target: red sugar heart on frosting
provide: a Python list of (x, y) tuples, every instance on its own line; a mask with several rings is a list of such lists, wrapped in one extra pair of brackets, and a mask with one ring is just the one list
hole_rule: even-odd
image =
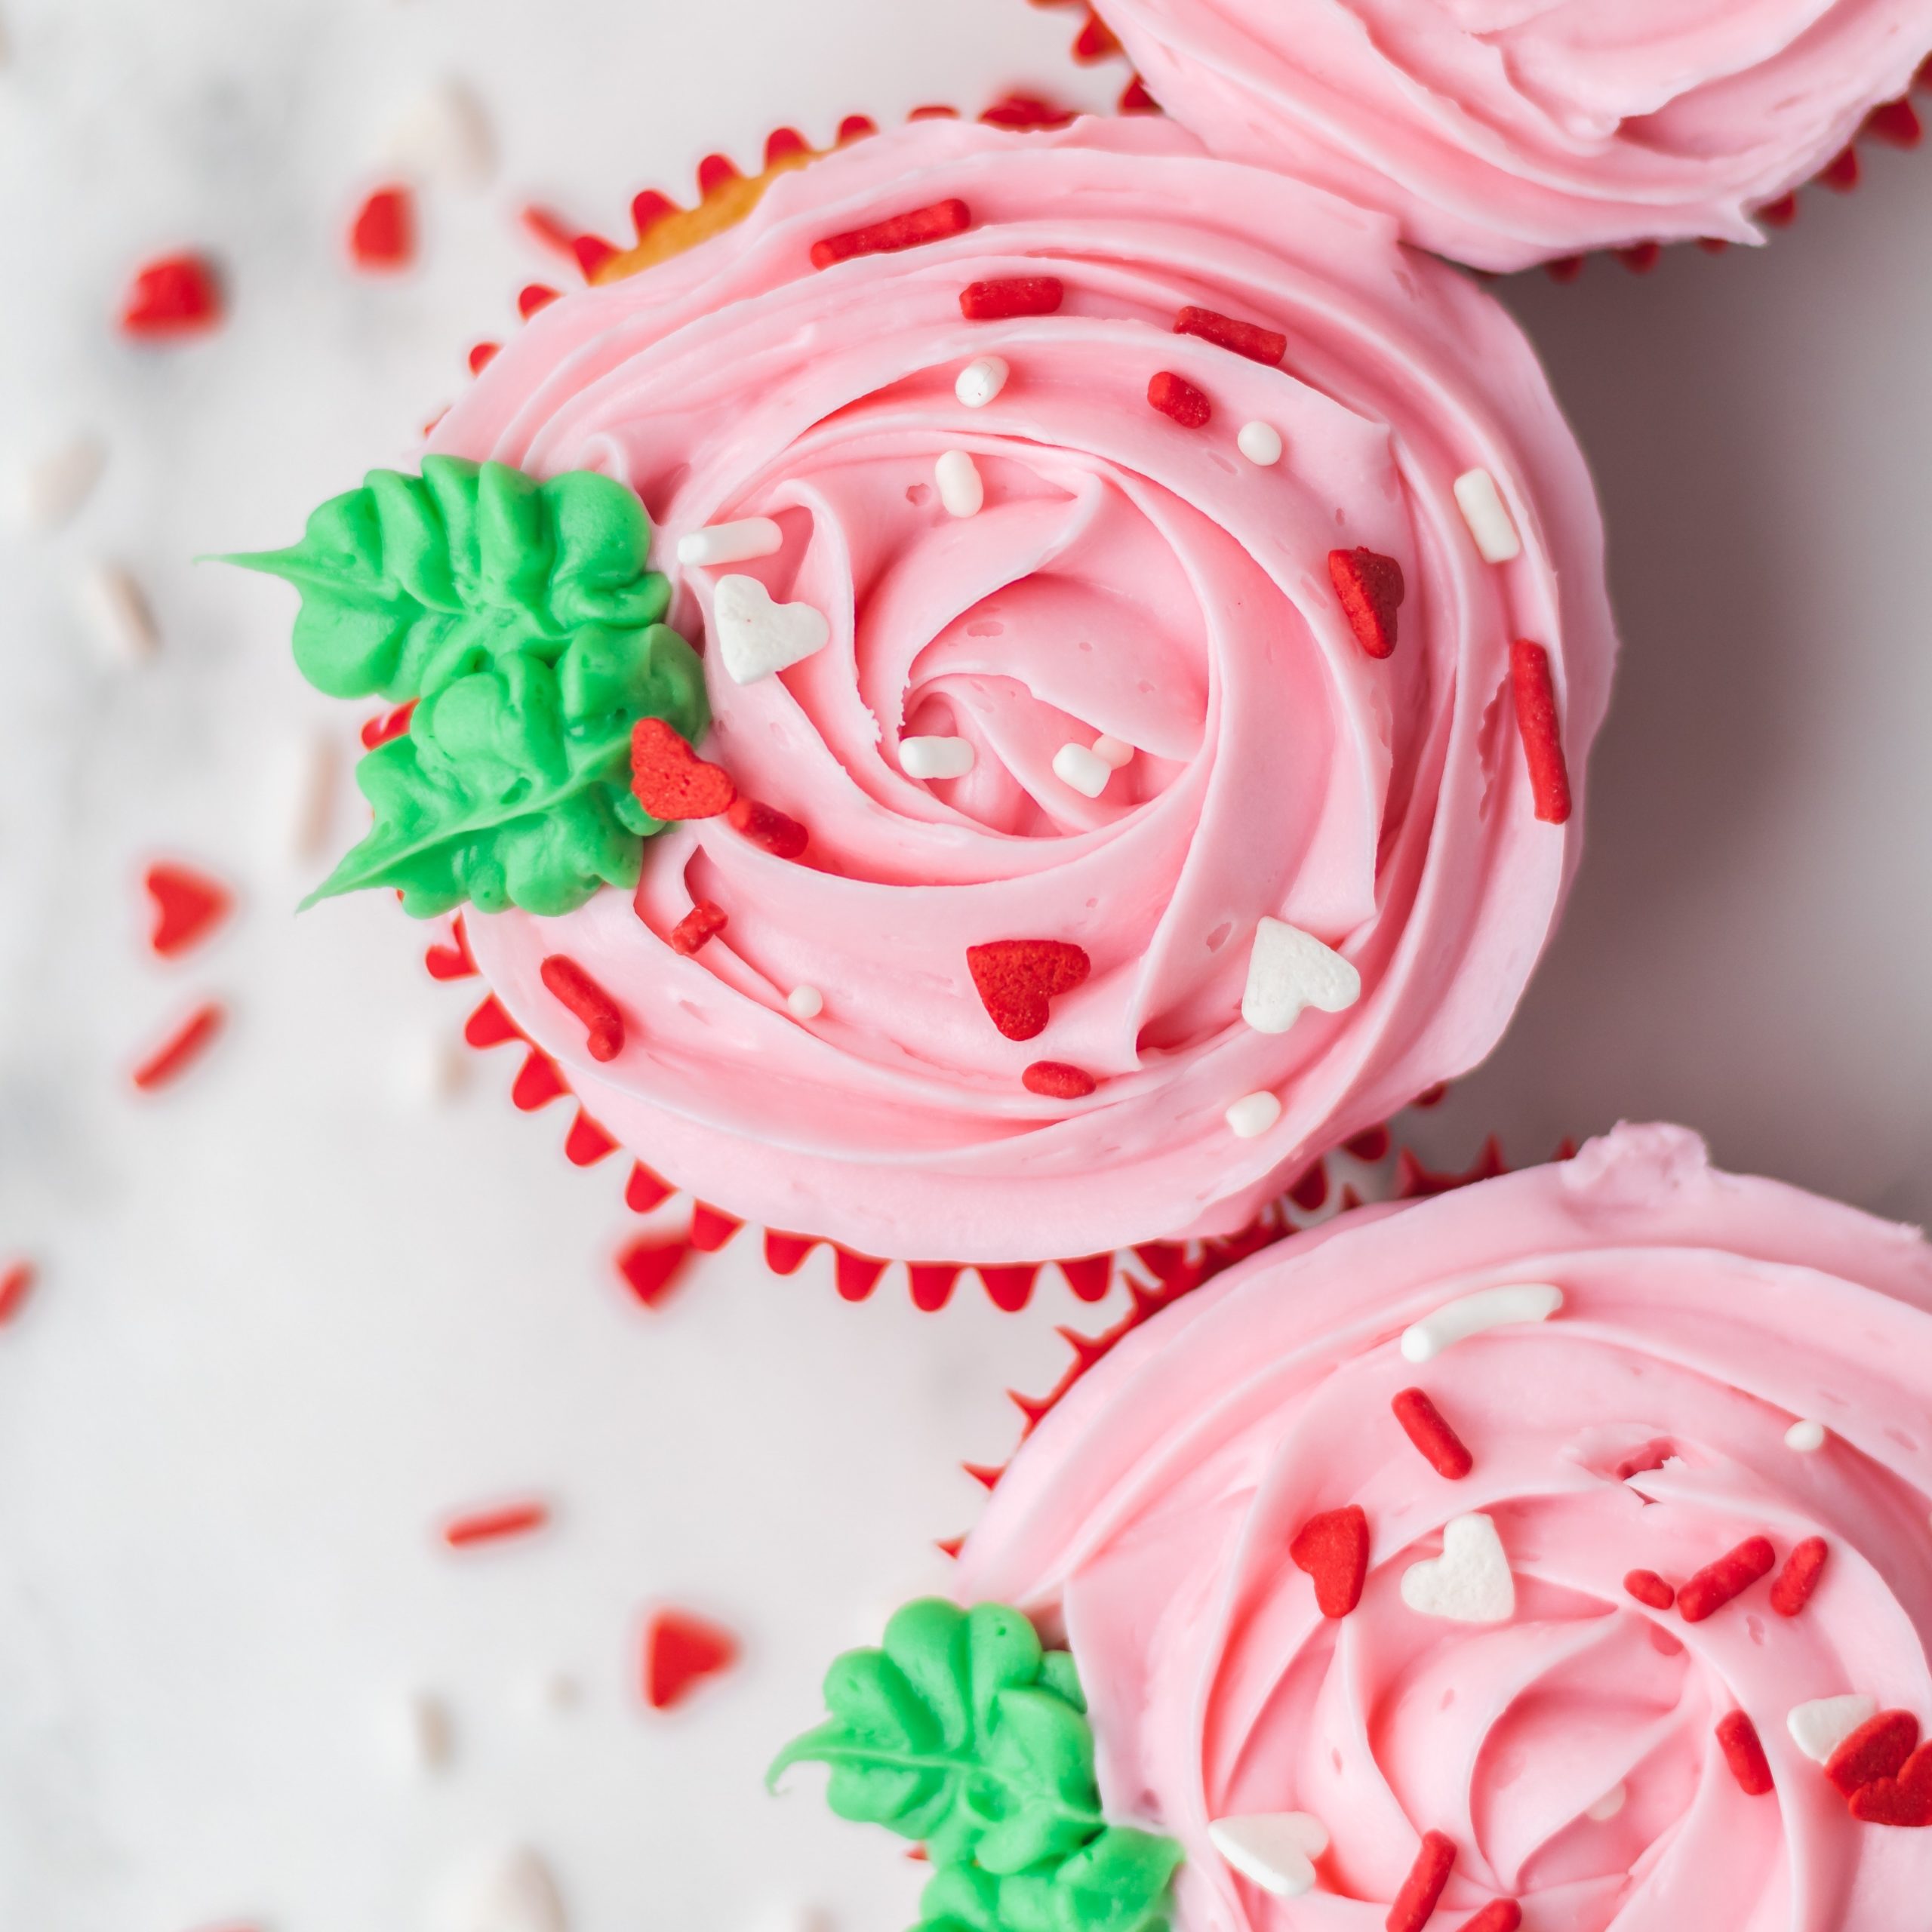
[(155, 917), (149, 937), (152, 949), (162, 958), (173, 958), (196, 944), (226, 916), (232, 902), (227, 891), (216, 881), (186, 867), (162, 861), (152, 866), (145, 876), (144, 886), (153, 903)]
[(1369, 1552), (1369, 1528), (1365, 1513), (1359, 1506), (1351, 1505), (1311, 1518), (1296, 1534), (1289, 1548), (1292, 1561), (1314, 1580), (1318, 1606), (1324, 1617), (1338, 1619), (1346, 1616), (1358, 1604), (1366, 1578)]
[(1091, 960), (1082, 948), (1065, 941), (1014, 939), (969, 946), (966, 951), (968, 968), (981, 1001), (1001, 1035), (1021, 1041), (1037, 1037), (1048, 1025), (1051, 999), (1080, 986), (1090, 976)]
[(1383, 660), (1392, 654), (1398, 640), (1398, 610), (1405, 597), (1405, 583), (1399, 562), (1364, 547), (1331, 551), (1327, 561), (1331, 582), (1358, 643), (1369, 657)]
[(737, 797), (734, 781), (722, 768), (700, 759), (674, 728), (662, 718), (647, 718), (639, 720), (633, 728), (631, 751), (632, 790), (645, 811), (661, 820), (688, 820), (721, 815), (730, 808)]
[(664, 1611), (653, 1619), (646, 1633), (644, 1685), (647, 1700), (654, 1709), (666, 1710), (681, 1702), (698, 1681), (728, 1668), (737, 1659), (737, 1642), (728, 1631), (682, 1611)]
[(1865, 1823), (1904, 1828), (1932, 1828), (1932, 1744), (1921, 1747), (1907, 1760), (1896, 1777), (1880, 1778), (1863, 1786), (1850, 1798), (1852, 1816)]
[(1881, 1712), (1844, 1739), (1827, 1761), (1825, 1775), (1842, 1795), (1850, 1798), (1869, 1784), (1896, 1778), (1912, 1755), (1919, 1740), (1919, 1720), (1909, 1712), (1895, 1709)]

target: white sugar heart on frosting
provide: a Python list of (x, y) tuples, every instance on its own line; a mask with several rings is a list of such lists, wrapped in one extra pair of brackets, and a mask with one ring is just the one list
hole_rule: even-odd
[(1308, 933), (1284, 921), (1266, 915), (1257, 921), (1241, 1012), (1248, 1026), (1271, 1035), (1287, 1032), (1308, 1008), (1332, 1014), (1346, 1010), (1359, 1000), (1362, 981), (1356, 967)]
[(714, 590), (713, 617), (725, 669), (733, 681), (740, 685), (752, 684), (791, 666), (820, 650), (830, 640), (830, 624), (823, 613), (805, 603), (776, 604), (763, 584), (756, 579), (734, 574), (718, 579)]
[(1208, 1827), (1208, 1837), (1215, 1850), (1233, 1870), (1274, 1896), (1294, 1898), (1312, 1890), (1317, 1879), (1312, 1861), (1327, 1850), (1331, 1835), (1320, 1820), (1305, 1812), (1240, 1815), (1214, 1821)]
[(1400, 1592), (1404, 1604), (1420, 1614), (1471, 1625), (1507, 1623), (1515, 1614), (1515, 1596), (1513, 1575), (1493, 1519), (1478, 1513), (1451, 1518), (1443, 1526), (1444, 1550), (1441, 1558), (1420, 1561), (1404, 1571)]
[(1787, 1729), (1795, 1743), (1807, 1758), (1823, 1765), (1847, 1737), (1878, 1713), (1878, 1702), (1874, 1696), (1853, 1693), (1811, 1700), (1795, 1706), (1787, 1713)]
[(1455, 1343), (1496, 1327), (1541, 1323), (1561, 1309), (1564, 1299), (1561, 1288), (1547, 1284), (1513, 1284), (1480, 1291), (1451, 1301), (1404, 1331), (1400, 1349), (1407, 1361), (1425, 1364)]
[(1052, 770), (1061, 781), (1088, 798), (1097, 798), (1105, 789), (1115, 768), (1089, 746), (1071, 743), (1062, 745), (1052, 759)]

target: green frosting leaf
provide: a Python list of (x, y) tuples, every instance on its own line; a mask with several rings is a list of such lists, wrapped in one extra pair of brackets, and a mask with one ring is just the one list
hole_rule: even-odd
[(774, 1785), (791, 1764), (813, 1761), (829, 1766), (828, 1801), (835, 1813), (923, 1841), (937, 1870), (922, 1899), (923, 1932), (1164, 1932), (1167, 1891), (1182, 1854), (1174, 1841), (1105, 1821), (1095, 1781), (1094, 1740), (1071, 1655), (1044, 1651), (1029, 1620), (1017, 1611), (987, 1604), (965, 1612), (942, 1600), (924, 1599), (903, 1607), (888, 1623), (881, 1648), (852, 1651), (835, 1660), (824, 1684), (829, 1719), (786, 1748), (769, 1774)]
[(661, 623), (670, 598), (667, 580), (647, 570), (650, 522), (632, 491), (594, 472), (574, 472), (541, 483), (505, 466), (429, 456), (417, 478), (381, 470), (313, 513), (302, 543), (288, 549), (226, 559), (291, 581), (302, 594), (293, 648), (303, 676), (330, 695), (417, 701), (407, 734), (371, 752), (358, 766), (357, 783), (375, 811), (375, 826), (310, 900), (378, 885), (399, 890), (409, 913), (431, 917), (468, 900), (491, 912), (514, 905), (542, 915), (568, 912), (602, 886), (634, 887), (641, 866), (641, 838), (663, 829), (629, 792), (627, 755), (632, 726), (642, 716), (660, 717), (694, 743), (709, 723), (701, 665), (684, 639)]

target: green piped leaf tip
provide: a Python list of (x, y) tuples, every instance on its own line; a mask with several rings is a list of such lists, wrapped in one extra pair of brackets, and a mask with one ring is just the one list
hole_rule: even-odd
[(1017, 1610), (991, 1604), (964, 1611), (941, 1599), (922, 1599), (900, 1609), (888, 1624), (881, 1647), (845, 1652), (831, 1665), (823, 1687), (829, 1718), (781, 1751), (767, 1778), (772, 1788), (793, 1764), (817, 1761), (829, 1767), (826, 1799), (836, 1814), (923, 1841), (936, 1872), (922, 1899), (921, 1932), (1161, 1932), (1171, 1881), (1183, 1855), (1175, 1841), (1105, 1820), (1095, 1780), (1094, 1739), (1071, 1654), (1044, 1650), (1029, 1621)]

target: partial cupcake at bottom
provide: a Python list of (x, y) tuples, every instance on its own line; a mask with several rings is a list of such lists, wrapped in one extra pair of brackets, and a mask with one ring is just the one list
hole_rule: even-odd
[(1051, 1925), (1387, 1932), (1863, 1932), (1914, 1924), (1932, 1888), (1932, 1254), (1921, 1235), (1772, 1182), (1721, 1174), (1682, 1129), (1623, 1127), (1567, 1160), (1407, 1206), (1364, 1208), (1251, 1260), (1129, 1334), (1045, 1419), (1001, 1478), (959, 1559), (958, 1610), (915, 1604), (827, 1678), (830, 1718), (786, 1755), (831, 1764), (834, 1807), (926, 1841), (937, 1872), (925, 1922), (993, 1932)]

